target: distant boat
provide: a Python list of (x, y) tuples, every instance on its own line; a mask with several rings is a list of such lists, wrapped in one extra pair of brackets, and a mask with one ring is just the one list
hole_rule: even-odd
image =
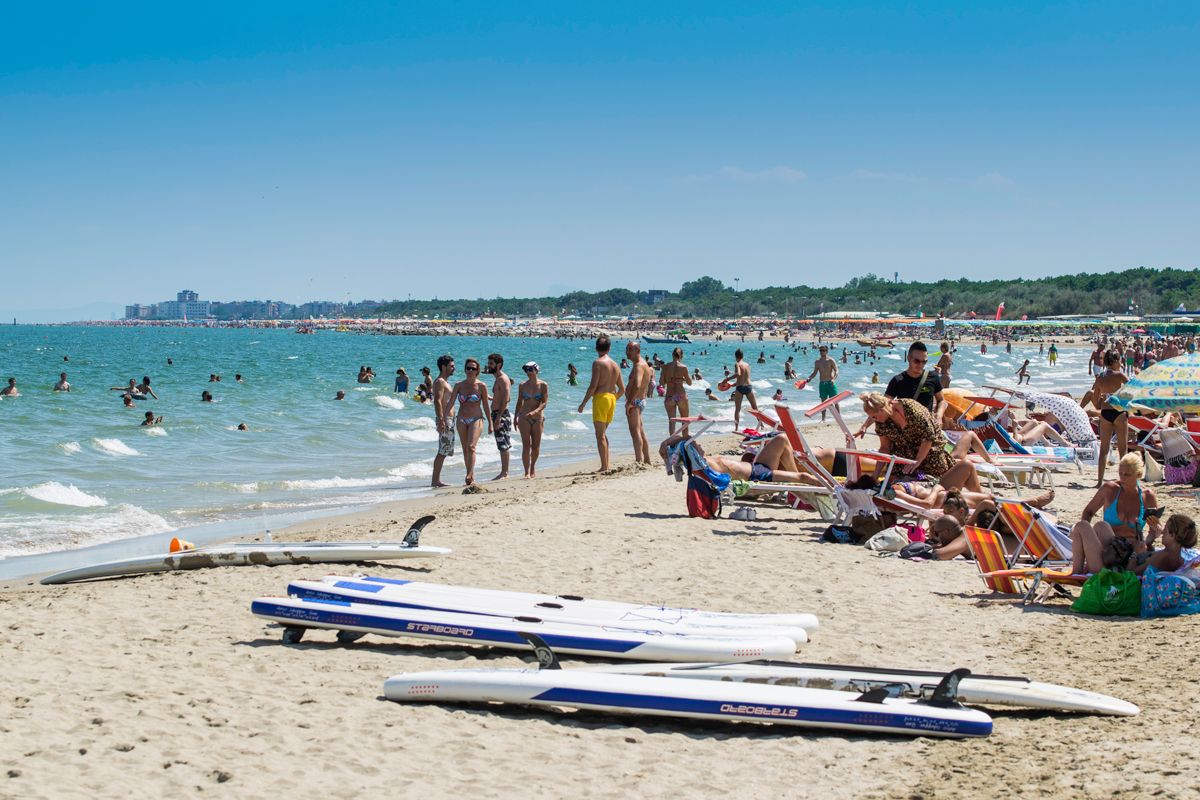
[(691, 339), (685, 335), (680, 337), (670, 337), (672, 336), (663, 337), (643, 336), (642, 341), (649, 344), (691, 344)]

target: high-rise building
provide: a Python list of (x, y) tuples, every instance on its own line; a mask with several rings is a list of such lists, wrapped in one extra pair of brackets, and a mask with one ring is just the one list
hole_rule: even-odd
[(198, 301), (198, 293), (189, 290), (185, 290), (177, 293), (177, 302), (193, 302)]

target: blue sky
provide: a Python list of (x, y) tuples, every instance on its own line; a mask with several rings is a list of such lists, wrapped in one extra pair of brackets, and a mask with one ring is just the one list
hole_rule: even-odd
[(120, 12), (70, 4), (7, 11), (0, 41), (0, 308), (22, 309), (158, 301), (188, 287), (207, 299), (333, 299), (525, 296), (554, 288), (672, 288), (704, 274), (746, 287), (782, 284), (838, 285), (868, 271), (909, 280), (1198, 266), (1200, 6), (1189, 3), (1073, 3), (990, 6), (683, 3), (637, 4), (399, 4), (294, 2), (286, 4), (128, 4)]

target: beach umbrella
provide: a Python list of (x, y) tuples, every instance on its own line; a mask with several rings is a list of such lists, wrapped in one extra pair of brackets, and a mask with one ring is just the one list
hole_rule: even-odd
[(1084, 410), (1069, 397), (1041, 392), (1016, 392), (1014, 395), (1034, 403), (1056, 417), (1062, 425), (1064, 437), (1078, 445), (1088, 445), (1094, 442), (1097, 437)]
[(1144, 370), (1125, 385), (1108, 400), (1115, 407), (1129, 410), (1134, 408), (1162, 412), (1181, 412), (1200, 413), (1200, 352), (1164, 360)]

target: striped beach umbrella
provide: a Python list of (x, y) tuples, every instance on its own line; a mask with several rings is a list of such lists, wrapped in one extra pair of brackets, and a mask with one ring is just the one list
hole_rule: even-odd
[(1128, 410), (1139, 409), (1160, 412), (1181, 412), (1200, 413), (1200, 352), (1168, 359), (1146, 369), (1130, 380), (1116, 393), (1109, 398), (1109, 402), (1115, 407)]

